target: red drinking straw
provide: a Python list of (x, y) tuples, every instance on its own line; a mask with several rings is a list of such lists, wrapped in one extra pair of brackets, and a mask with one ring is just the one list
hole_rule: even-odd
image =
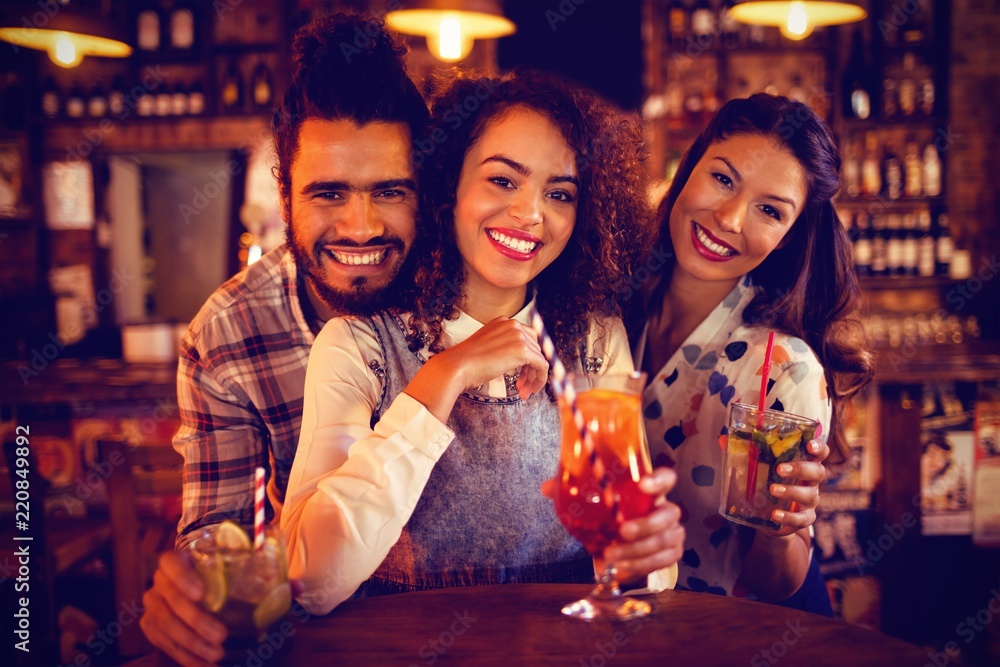
[[(768, 338), (762, 370), (762, 374), (756, 426), (759, 432), (763, 427), (766, 395), (768, 382), (774, 337), (774, 331), (770, 331)], [(752, 502), (756, 486), (758, 465), (760, 451), (758, 445), (751, 440), (749, 448), (746, 495), (747, 502)]]
[(264, 507), (265, 486), (264, 482), (265, 476), (264, 468), (259, 466), (255, 468), (255, 504), (254, 527), (254, 540), (253, 544), (255, 549), (259, 549), (263, 546), (264, 540), (264, 520), (265, 516)]

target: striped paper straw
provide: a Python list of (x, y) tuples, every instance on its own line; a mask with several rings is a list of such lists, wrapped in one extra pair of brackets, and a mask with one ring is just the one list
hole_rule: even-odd
[(259, 466), (255, 468), (255, 504), (254, 527), (254, 548), (258, 549), (262, 547), (264, 542), (264, 525), (265, 513), (264, 508), (265, 486), (265, 472), (263, 467)]
[(576, 400), (576, 395), (572, 383), (568, 382), (566, 369), (556, 353), (554, 344), (546, 330), (541, 316), (533, 304), (530, 311), (531, 325), (537, 336), (544, 355), (552, 368), (552, 386), (557, 397), (563, 397), (570, 408), (574, 423), (579, 433), (585, 449), (588, 452), (591, 464), (595, 467), (595, 476), (599, 479), (603, 478), (603, 467), (597, 457), (591, 434)]

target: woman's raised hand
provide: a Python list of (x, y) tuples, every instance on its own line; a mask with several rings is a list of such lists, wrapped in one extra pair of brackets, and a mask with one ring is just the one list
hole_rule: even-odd
[(466, 389), (477, 387), (506, 374), (518, 373), (517, 387), (520, 397), (524, 399), (541, 390), (546, 385), (549, 365), (543, 355), (535, 332), (528, 326), (507, 317), (498, 317), (485, 325), (478, 331), (463, 342), (452, 347), (438, 355), (454, 366)]

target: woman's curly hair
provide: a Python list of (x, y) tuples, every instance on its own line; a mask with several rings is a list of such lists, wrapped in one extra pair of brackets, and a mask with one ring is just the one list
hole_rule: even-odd
[(442, 321), (457, 318), (464, 283), (463, 262), (456, 243), (453, 214), (459, 177), (466, 155), (491, 122), (496, 122), (516, 107), (526, 107), (542, 113), (556, 125), (575, 154), (580, 185), (575, 226), (565, 250), (534, 280), (537, 307), (564, 363), (579, 359), (591, 317), (621, 316), (631, 274), (645, 246), (651, 218), (643, 160), (642, 131), (637, 119), (621, 112), (597, 96), (544, 73), (521, 71), (495, 78), (458, 75), (433, 102), (431, 122), (414, 158), (421, 169), (421, 210), (418, 239), (413, 250), (417, 257), (412, 321), (407, 341), (414, 350), (428, 343), (433, 351), (441, 351)]

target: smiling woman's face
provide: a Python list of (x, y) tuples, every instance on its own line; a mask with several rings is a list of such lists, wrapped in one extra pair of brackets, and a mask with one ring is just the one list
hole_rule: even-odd
[(574, 153), (557, 126), (544, 114), (526, 107), (515, 107), (490, 122), (465, 157), (457, 186), (454, 218), (456, 242), (463, 260), (466, 300), (475, 300), (489, 294), (500, 296), (509, 291), (509, 298), (523, 297), (527, 285), (559, 256), (569, 241), (575, 224), (579, 186)]
[(781, 242), (803, 210), (807, 194), (806, 174), (798, 160), (786, 149), (772, 139), (761, 135), (749, 134), (734, 136), (711, 144), (698, 162), (672, 208), (669, 223), (671, 239), (677, 256), (677, 269), (698, 281), (713, 282), (721, 281), (734, 282), (757, 267)]

